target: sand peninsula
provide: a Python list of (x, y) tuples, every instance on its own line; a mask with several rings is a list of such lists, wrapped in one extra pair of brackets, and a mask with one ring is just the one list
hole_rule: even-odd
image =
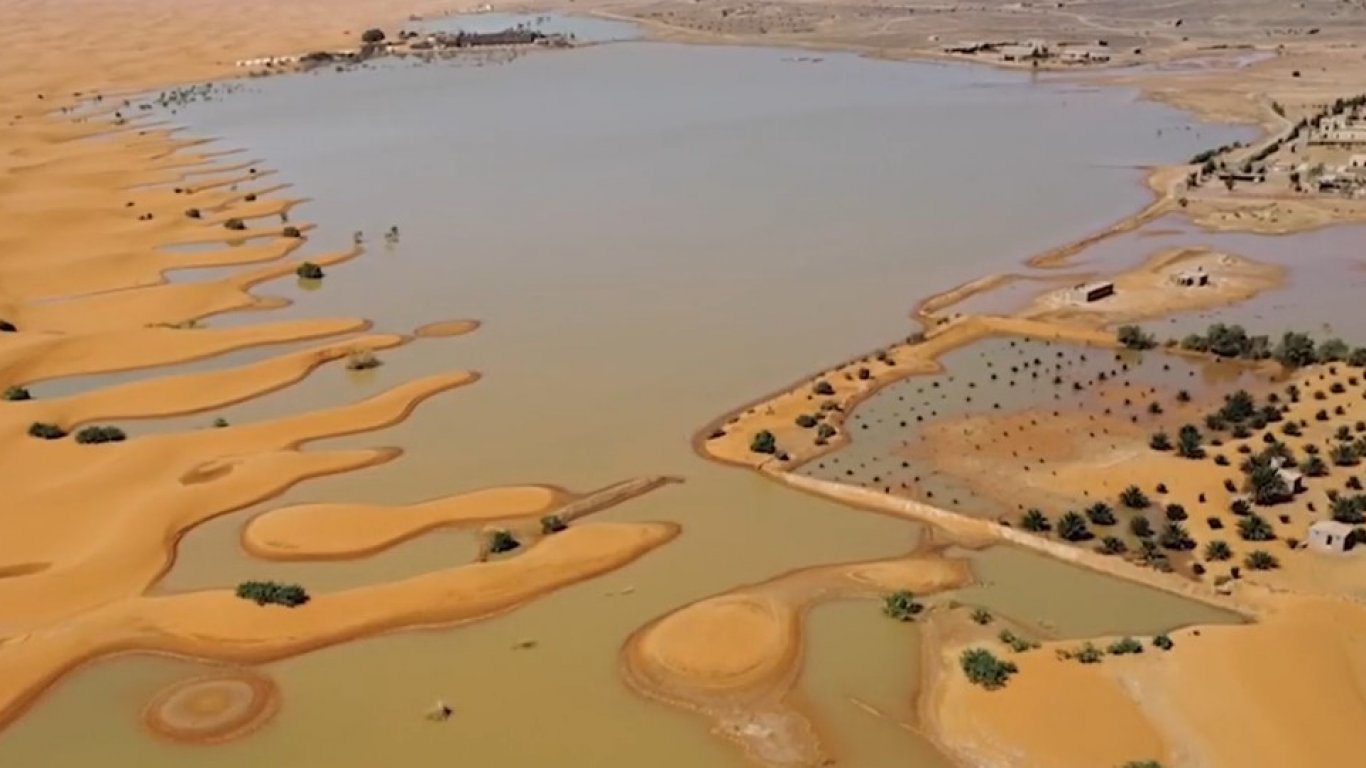
[[(344, 267), (360, 250), (296, 259), (309, 225), (283, 221), (295, 204), (266, 167), (122, 110), (141, 92), (245, 73), (234, 62), (292, 52), (360, 46), (363, 29), (402, 24), (380, 0), (307, 0), (282, 6), (244, 3), (14, 0), (0, 9), (11, 35), (1, 55), (0, 199), (7, 214), (0, 268), (0, 370), (4, 375), (4, 481), (13, 494), (0, 547), (0, 722), (8, 722), (70, 668), (115, 653), (165, 653), (248, 665), (408, 625), (473, 621), (626, 564), (678, 535), (674, 523), (567, 523), (577, 516), (665, 483), (643, 477), (579, 496), (543, 485), (494, 488), (398, 509), (384, 524), (363, 524), (371, 508), (286, 508), (257, 518), (246, 544), (281, 557), (347, 557), (382, 548), (436, 526), (498, 524), (480, 561), (385, 584), (309, 596), (304, 606), (259, 605), (226, 589), (150, 597), (186, 530), (314, 477), (399, 459), (398, 449), (300, 451), (308, 441), (381, 428), (404, 418), (425, 399), (476, 382), (476, 372), (451, 372), (405, 383), (366, 401), (263, 423), (143, 437), (107, 423), (213, 410), (299, 381), (318, 367), (473, 328), (473, 322), (436, 323), (410, 333), (372, 332), (364, 318), (261, 322), (234, 328), (196, 327), (219, 312), (277, 307), (249, 289), (285, 275)], [(914, 608), (907, 592), (931, 593), (965, 581), (964, 567), (932, 550), (881, 563), (821, 566), (715, 596), (662, 616), (632, 636), (623, 652), (629, 681), (646, 694), (699, 710), (762, 762), (807, 765), (828, 755), (792, 684), (804, 610), (821, 598), (884, 596), (888, 613), (922, 622), (927, 638), (917, 724), (962, 764), (1117, 765), (1132, 759), (1171, 765), (1353, 763), (1346, 727), (1361, 716), (1357, 559), (1324, 560), (1298, 546), (1266, 551), (1324, 513), (1353, 520), (1355, 499), (1306, 471), (1310, 491), (1258, 500), (1285, 502), (1284, 536), (1259, 512), (1233, 508), (1238, 485), (1218, 456), (1248, 456), (1249, 478), (1275, 476), (1267, 426), (1305, 423), (1298, 446), (1335, 441), (1333, 465), (1352, 467), (1356, 383), (1345, 361), (1295, 358), (1296, 391), (1316, 393), (1305, 403), (1268, 383), (1249, 397), (1281, 414), (1254, 429), (1240, 404), (1199, 458), (1160, 451), (1155, 433), (1126, 456), (1140, 462), (1132, 473), (1088, 450), (1068, 448), (1057, 488), (1108, 498), (1135, 485), (1185, 508), (1218, 507), (1208, 518), (1250, 533), (1223, 553), (1196, 524), (1166, 534), (1174, 555), (1139, 560), (1011, 522), (967, 517), (914, 499), (793, 473), (843, 441), (839, 419), (894, 379), (937, 372), (942, 354), (989, 337), (1016, 336), (1115, 350), (1127, 343), (1105, 326), (1242, 300), (1280, 284), (1279, 271), (1232, 254), (1180, 251), (1119, 275), (1065, 275), (1016, 316), (954, 315), (953, 306), (1015, 278), (993, 276), (922, 301), (923, 335), (823, 373), (710, 425), (697, 435), (699, 450), (801, 489), (927, 524), (946, 542), (970, 548), (1002, 541), (1235, 608), (1257, 620), (1247, 626), (1186, 628), (1139, 654), (1120, 638), (1108, 653), (1008, 636), (997, 618), (949, 605)], [(1123, 85), (1203, 115), (1263, 124), (1269, 139), (1252, 147), (1217, 148), (1199, 163), (1152, 172), (1153, 205), (1087, 239), (1039, 255), (1026, 266), (1060, 270), (1089, 245), (1179, 211), (1208, 228), (1286, 233), (1360, 217), (1362, 203), (1312, 179), (1259, 174), (1300, 121), (1337, 119), (1333, 105), (1362, 80), (1360, 11), (1317, 2), (1242, 6), (1237, 23), (1192, 6), (1179, 15), (1131, 2), (1046, 8), (991, 1), (970, 9), (864, 5), (615, 3), (602, 10), (646, 22), (658, 38), (851, 50), (887, 57), (936, 57), (1071, 71)], [(149, 727), (171, 738), (215, 741), (250, 732), (276, 708), (272, 683), (249, 673), (228, 673), (167, 688), (144, 713)], [(309, 340), (318, 346), (208, 373), (159, 377), (49, 400), (27, 391), (44, 380), (167, 365), (247, 349)], [(1073, 279), (1114, 281), (1120, 298), (1152, 293), (1110, 312), (1064, 299)], [(1182, 260), (1204, 266), (1214, 283), (1182, 304), (1156, 288)], [(246, 270), (199, 284), (166, 283), (167, 270), (242, 265)], [(958, 668), (967, 648), (992, 654), (973, 670), (989, 687), (970, 684)], [(355, 519), (312, 536), (299, 532), (324, 511)], [(1203, 545), (1221, 565), (1196, 575), (1192, 547)], [(221, 242), (222, 248), (169, 256), (163, 245)], [(460, 8), (414, 0), (401, 13), (434, 14)], [(1086, 56), (1066, 55), (1058, 35), (1085, 38)], [(298, 595), (276, 585), (247, 593), (269, 601)], [(1172, 440), (1194, 455), (1175, 407)], [(951, 52), (958, 38), (991, 41), (991, 46)], [(751, 451), (762, 431), (773, 433), (773, 451)], [(1109, 67), (1137, 62), (1154, 66), (1138, 73)], [(835, 404), (818, 420), (814, 396)], [(1096, 727), (1064, 740), (1083, 719)], [(154, 21), (157, 35), (128, 35)]]

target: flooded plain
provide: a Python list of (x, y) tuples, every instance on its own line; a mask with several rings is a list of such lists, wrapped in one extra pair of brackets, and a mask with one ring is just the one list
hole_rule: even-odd
[[(363, 560), (325, 563), (263, 563), (240, 550), (240, 529), (251, 516), (283, 504), (319, 501), (408, 502), (505, 483), (549, 483), (585, 491), (640, 474), (672, 474), (684, 480), (601, 514), (610, 519), (678, 521), (684, 535), (630, 566), (480, 623), (379, 636), (264, 666), (284, 693), (280, 716), (246, 740), (209, 748), (162, 743), (141, 729), (138, 711), (159, 687), (201, 669), (189, 661), (132, 656), (93, 663), (70, 675), (0, 738), (0, 765), (184, 766), (413, 764), (442, 759), (485, 765), (741, 766), (745, 760), (697, 719), (634, 695), (619, 681), (617, 650), (635, 628), (690, 601), (811, 564), (890, 556), (915, 548), (921, 531), (909, 523), (836, 505), (698, 458), (689, 439), (709, 419), (810, 372), (912, 332), (907, 313), (919, 298), (1096, 230), (1145, 203), (1141, 165), (1176, 161), (1251, 132), (1201, 124), (1124, 91), (1087, 89), (983, 68), (875, 61), (842, 54), (796, 63), (788, 51), (616, 42), (565, 52), (536, 53), (499, 66), (394, 66), (254, 81), (239, 93), (179, 111), (192, 133), (222, 137), (221, 148), (246, 147), (308, 200), (292, 217), (317, 223), (304, 253), (346, 249), (361, 230), (370, 252), (331, 269), (316, 291), (287, 278), (261, 285), (255, 293), (290, 299), (288, 308), (210, 317), (213, 327), (299, 317), (364, 316), (381, 332), (407, 332), (429, 321), (470, 317), (485, 323), (476, 333), (380, 352), (384, 366), (360, 375), (329, 365), (295, 386), (215, 413), (121, 425), (131, 433), (208, 428), (215, 417), (239, 424), (357, 400), (424, 373), (471, 368), (484, 378), (425, 403), (405, 422), (382, 432), (326, 441), (326, 447), (401, 445), (402, 458), (361, 472), (307, 482), (279, 498), (205, 524), (185, 537), (160, 592), (231, 586), (244, 579), (286, 579), (320, 592), (465, 563), (477, 547), (471, 533), (435, 531)], [(812, 705), (859, 766), (943, 765), (928, 742), (847, 702), (853, 694), (879, 709), (908, 711), (915, 686), (915, 628), (886, 625), (870, 600), (814, 610), (805, 684)], [(1066, 637), (1111, 629), (1138, 633), (1230, 617), (1218, 611), (1019, 552), (990, 550), (969, 554), (985, 582), (960, 596)], [(35, 385), (43, 398), (151, 374), (133, 372)], [(281, 348), (243, 352), (166, 370), (200, 370), (274, 355)], [(437, 697), (453, 705), (453, 719), (437, 727), (421, 716)], [(215, 279), (222, 269), (174, 272), (172, 280)], [(1125, 605), (1122, 617), (1095, 618), (1096, 604)], [(402, 233), (394, 245), (379, 236), (392, 226)], [(70, 739), (72, 722), (95, 730)]]

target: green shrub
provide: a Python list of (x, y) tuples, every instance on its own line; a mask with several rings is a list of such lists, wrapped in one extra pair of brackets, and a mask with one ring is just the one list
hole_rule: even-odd
[(776, 439), (770, 431), (766, 430), (762, 430), (755, 434), (750, 445), (750, 450), (755, 453), (768, 454), (775, 454), (777, 449)]
[(190, 208), (185, 211), (185, 216), (192, 219), (201, 219), (201, 211), (197, 208)]
[(1254, 513), (1240, 519), (1238, 526), (1239, 535), (1244, 539), (1250, 541), (1268, 541), (1275, 538), (1274, 530), (1269, 522), (1260, 516)]
[(17, 331), (16, 327), (13, 323), (6, 320), (0, 319), (0, 332), (12, 333)]
[(305, 261), (297, 267), (296, 272), (298, 277), (306, 279), (320, 279), (324, 277), (324, 272), (320, 266), (312, 262)]
[(514, 550), (520, 547), (520, 542), (514, 537), (512, 533), (506, 530), (497, 530), (492, 533), (489, 542), (489, 552), (497, 554)]
[(971, 617), (974, 622), (980, 625), (987, 625), (993, 621), (993, 616), (989, 611), (983, 608), (977, 608), (972, 612)]
[(299, 228), (291, 225), (283, 228), (281, 232), (282, 236), (288, 238), (301, 238), (302, 234)]
[(1264, 550), (1255, 550), (1248, 554), (1244, 561), (1244, 565), (1251, 570), (1269, 570), (1279, 568), (1279, 560), (1272, 554)]
[(1168, 520), (1174, 522), (1182, 522), (1189, 518), (1185, 509), (1182, 505), (1175, 503), (1166, 505), (1165, 513)]
[(236, 596), (241, 599), (252, 600), (259, 605), (274, 604), (292, 608), (305, 604), (310, 599), (304, 588), (296, 584), (285, 584), (272, 581), (247, 581), (239, 584), (236, 590)]
[(1138, 325), (1124, 325), (1117, 328), (1117, 339), (1120, 344), (1129, 349), (1136, 350), (1145, 350), (1155, 347), (1156, 343), (1152, 335), (1144, 332)]
[(11, 386), (6, 388), (3, 394), (3, 399), (7, 401), (26, 401), (32, 399), (30, 392), (25, 387), (19, 386)]
[(112, 426), (89, 426), (81, 429), (76, 433), (75, 442), (82, 444), (93, 444), (113, 442), (120, 442), (126, 439), (125, 433), (119, 428)]
[(212, 423), (213, 428), (225, 428), (229, 426), (228, 420), (222, 417), (216, 417)]
[(1148, 519), (1140, 514), (1130, 519), (1129, 526), (1130, 532), (1137, 537), (1142, 538), (1147, 538), (1153, 536), (1153, 531), (1150, 523)]
[(807, 429), (815, 427), (818, 423), (815, 417), (809, 414), (804, 413), (797, 416), (795, 420), (796, 425), (802, 428)]
[(1091, 643), (1087, 641), (1079, 650), (1072, 652), (1071, 657), (1081, 663), (1086, 664), (1091, 664), (1100, 663), (1103, 657), (1102, 651)]
[(246, 229), (245, 223), (239, 218), (230, 218), (224, 222), (224, 228), (235, 231), (241, 231)]
[(563, 531), (568, 528), (568, 524), (558, 515), (548, 515), (540, 519), (542, 534), (549, 535)]
[(821, 423), (817, 429), (817, 441), (822, 442), (827, 441), (836, 434), (837, 430), (831, 425), (827, 423)]
[(910, 621), (923, 610), (923, 605), (915, 601), (914, 596), (911, 592), (902, 590), (892, 593), (884, 598), (883, 612), (887, 616), (902, 621)]
[(818, 395), (825, 396), (830, 396), (835, 394), (835, 389), (828, 381), (820, 380), (813, 385), (813, 392)]
[(969, 681), (986, 689), (993, 690), (1003, 687), (1012, 675), (1019, 671), (1017, 666), (1012, 662), (998, 658), (988, 650), (983, 648), (972, 648), (963, 650), (960, 659), (961, 667)]
[(1173, 446), (1169, 437), (1166, 432), (1156, 432), (1150, 439), (1149, 445), (1153, 450), (1160, 451), (1170, 451)]
[(1152, 641), (1153, 646), (1162, 650), (1167, 651), (1171, 650), (1174, 644), (1170, 637), (1165, 634), (1155, 635)]
[(67, 432), (59, 426), (55, 424), (39, 422), (33, 422), (28, 429), (28, 435), (32, 437), (48, 440), (60, 439), (66, 436)]
[(1124, 637), (1112, 643), (1108, 646), (1107, 651), (1110, 655), (1116, 655), (1137, 654), (1142, 653), (1143, 647), (1141, 643), (1131, 637)]

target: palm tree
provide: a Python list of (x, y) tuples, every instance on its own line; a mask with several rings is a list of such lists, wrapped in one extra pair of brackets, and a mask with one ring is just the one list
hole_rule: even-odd
[(1327, 475), (1329, 470), (1327, 465), (1318, 455), (1311, 455), (1302, 466), (1302, 470), (1307, 477), (1321, 477)]
[(1203, 458), (1205, 453), (1201, 446), (1202, 437), (1198, 429), (1194, 425), (1186, 424), (1179, 430), (1177, 450), (1179, 456), (1186, 458), (1196, 459)]
[(1045, 532), (1051, 529), (1051, 523), (1041, 510), (1035, 508), (1031, 508), (1025, 512), (1021, 519), (1021, 526), (1024, 530), (1032, 532)]
[(1254, 501), (1260, 505), (1269, 505), (1284, 501), (1291, 497), (1290, 489), (1278, 470), (1269, 466), (1257, 466), (1247, 477), (1246, 488), (1252, 495)]
[(1170, 522), (1164, 526), (1158, 538), (1159, 545), (1166, 549), (1182, 551), (1195, 548), (1195, 543), (1184, 526), (1177, 522)]
[(1362, 508), (1366, 507), (1366, 497), (1355, 495), (1350, 497), (1340, 496), (1332, 500), (1330, 510), (1332, 519), (1338, 522), (1349, 524), (1357, 524), (1366, 523), (1366, 511)]
[(1094, 537), (1087, 527), (1085, 518), (1075, 512), (1068, 511), (1059, 519), (1057, 527), (1058, 535), (1065, 540), (1074, 542), (1087, 540)]
[(1132, 509), (1140, 509), (1148, 507), (1150, 502), (1147, 496), (1137, 486), (1131, 485), (1122, 491), (1119, 497), (1121, 503), (1125, 506)]
[(1239, 535), (1244, 539), (1250, 541), (1267, 541), (1275, 538), (1274, 530), (1267, 520), (1254, 513), (1242, 518), (1239, 522), (1238, 527)]
[(1204, 556), (1207, 561), (1228, 561), (1232, 556), (1232, 550), (1225, 541), (1216, 539), (1208, 542), (1204, 551)]
[(1251, 570), (1267, 570), (1274, 569), (1279, 567), (1279, 561), (1275, 556), (1264, 550), (1255, 550), (1247, 555), (1244, 561), (1245, 566)]
[(1131, 533), (1135, 536), (1141, 538), (1147, 538), (1153, 536), (1153, 531), (1150, 523), (1148, 519), (1141, 515), (1136, 515), (1130, 519), (1129, 528)]
[(1357, 465), (1358, 461), (1358, 455), (1353, 445), (1349, 443), (1337, 443), (1330, 448), (1329, 455), (1334, 465), (1344, 467)]
[(1179, 504), (1174, 503), (1166, 505), (1165, 513), (1168, 520), (1174, 522), (1180, 522), (1187, 519), (1188, 515), (1184, 507)]
[(1107, 526), (1114, 525), (1116, 522), (1114, 511), (1110, 506), (1103, 502), (1097, 502), (1090, 507), (1086, 509), (1086, 515), (1091, 524)]
[(1124, 553), (1128, 548), (1122, 540), (1113, 536), (1107, 536), (1102, 539), (1102, 543), (1099, 549), (1102, 554), (1115, 555)]

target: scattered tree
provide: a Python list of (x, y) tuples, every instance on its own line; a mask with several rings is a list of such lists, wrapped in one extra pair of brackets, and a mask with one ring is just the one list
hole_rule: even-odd
[(969, 681), (988, 690), (994, 690), (1005, 686), (1011, 676), (1019, 670), (1013, 662), (998, 658), (988, 650), (983, 648), (972, 648), (963, 650), (960, 659), (961, 666)]
[(286, 584), (273, 581), (246, 581), (238, 584), (235, 595), (239, 598), (253, 601), (262, 606), (269, 604), (279, 605), (290, 608), (298, 607), (308, 602), (310, 598), (304, 588), (296, 584)]

